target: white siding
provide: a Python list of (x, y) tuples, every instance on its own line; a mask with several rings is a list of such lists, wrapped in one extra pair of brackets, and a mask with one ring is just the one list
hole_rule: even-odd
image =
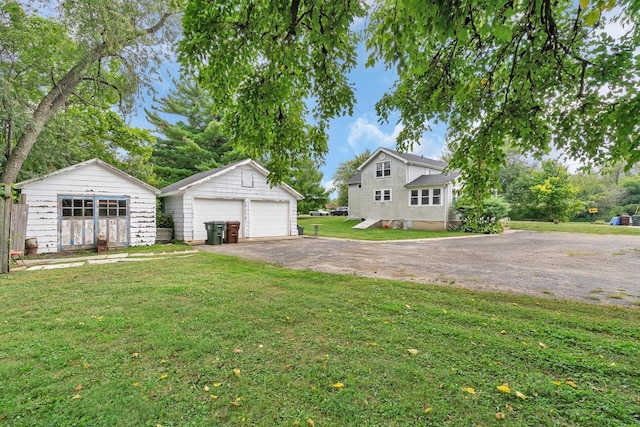
[(38, 253), (57, 252), (59, 247), (58, 218), (58, 208), (57, 204), (59, 195), (79, 195), (94, 196), (98, 195), (113, 196), (129, 196), (130, 228), (130, 246), (151, 244), (155, 243), (155, 194), (150, 190), (98, 164), (93, 163), (84, 166), (28, 183), (21, 189), (29, 206), (27, 233), (27, 238), (36, 238), (38, 242)]
[(184, 210), (186, 206), (183, 202), (183, 195), (174, 195), (163, 198), (164, 207), (163, 208), (164, 213), (172, 216), (174, 223), (174, 236), (176, 240), (187, 241), (192, 240), (192, 236), (186, 237), (185, 224), (184, 220), (185, 216)]

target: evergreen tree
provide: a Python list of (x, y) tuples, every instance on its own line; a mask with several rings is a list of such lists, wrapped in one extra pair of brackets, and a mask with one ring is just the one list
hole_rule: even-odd
[[(221, 116), (215, 112), (210, 95), (194, 81), (175, 81), (175, 88), (166, 96), (157, 101), (150, 111), (145, 109), (148, 121), (155, 126), (155, 131), (160, 135), (154, 148), (151, 160), (154, 165), (154, 170), (159, 180), (159, 186), (163, 187), (199, 172), (226, 165), (247, 157), (241, 152), (233, 149), (232, 143), (222, 133)], [(168, 119), (166, 115), (178, 117), (177, 121)]]
[(303, 158), (292, 168), (292, 172), (290, 178), (287, 182), (293, 188), (304, 196), (304, 200), (299, 200), (297, 204), (297, 210), (301, 213), (308, 213), (309, 211), (325, 207), (329, 200), (329, 192), (323, 187), (321, 183), (323, 176), (314, 160), (310, 158)]

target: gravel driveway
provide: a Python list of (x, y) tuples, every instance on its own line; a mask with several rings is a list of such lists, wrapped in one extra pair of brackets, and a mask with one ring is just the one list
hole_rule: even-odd
[(206, 251), (265, 261), (293, 269), (307, 269), (331, 273), (341, 273), (458, 286), (475, 289), (528, 294), (553, 298), (577, 300), (600, 304), (640, 305), (640, 237), (633, 236), (593, 235), (565, 233), (540, 233), (521, 231), (510, 231), (500, 235), (485, 235), (451, 238), (376, 242), (305, 236), (276, 240), (248, 240), (237, 244), (203, 245), (197, 248)]

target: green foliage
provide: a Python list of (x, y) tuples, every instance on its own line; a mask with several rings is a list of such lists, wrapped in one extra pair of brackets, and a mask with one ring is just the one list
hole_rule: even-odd
[(347, 73), (355, 66), (357, 37), (351, 29), (355, 19), (365, 17), (364, 3), (357, 1), (332, 0), (320, 2), (305, 0), (289, 2), (275, 2), (268, 0), (230, 2), (219, 0), (210, 1), (192, 0), (187, 3), (183, 19), (184, 36), (180, 42), (179, 58), (188, 71), (198, 76), (199, 82), (211, 92), (216, 106), (225, 118), (225, 134), (244, 148), (249, 157), (258, 158), (268, 155), (272, 182), (277, 182), (287, 177), (299, 158), (310, 157), (322, 157), (327, 151), (327, 121), (334, 116), (352, 112), (354, 100), (353, 89), (347, 78)]
[[(320, 171), (316, 162), (310, 158), (303, 158), (298, 160), (292, 169), (291, 174), (285, 182), (305, 197), (297, 202), (297, 208), (298, 212), (308, 212), (320, 208), (324, 208), (329, 200), (329, 193), (322, 185), (322, 181), (323, 175)], [(269, 163), (265, 166), (269, 169)]]
[[(585, 2), (584, 9), (574, 1), (533, 0), (524, 2), (475, 0), (451, 2), (433, 2), (425, 7), (424, 2), (387, 0), (376, 3), (368, 30), (369, 64), (380, 61), (396, 69), (399, 77), (393, 89), (380, 100), (376, 108), (383, 119), (397, 118), (405, 126), (398, 139), (399, 147), (410, 148), (431, 123), (445, 122), (449, 125), (448, 136), (454, 153), (450, 161), (450, 168), (460, 169), (467, 195), (477, 202), (498, 185), (497, 172), (505, 160), (504, 146), (511, 143), (523, 152), (545, 155), (554, 146), (576, 160), (601, 164), (623, 160), (630, 165), (640, 160), (637, 117), (640, 68), (637, 47), (640, 43), (640, 16), (637, 2), (630, 0)], [(607, 31), (610, 24), (624, 28), (615, 38)]]
[(498, 234), (504, 232), (504, 223), (502, 220), (508, 217), (510, 209), (510, 205), (502, 196), (493, 196), (484, 200), (481, 206), (476, 206), (468, 199), (462, 198), (454, 203), (454, 208), (460, 216), (462, 224), (461, 227), (463, 231), (468, 232), (490, 234)]
[(196, 83), (183, 77), (183, 79), (174, 82), (175, 86), (166, 97), (156, 100), (151, 110), (145, 110), (148, 121), (155, 127), (155, 132), (161, 135), (154, 146), (151, 160), (159, 182), (158, 186), (163, 187), (200, 172), (226, 165), (245, 158), (245, 154), (234, 148), (230, 140), (224, 136), (222, 129), (222, 116), (216, 113), (210, 94)]
[(584, 208), (584, 204), (576, 198), (577, 188), (571, 185), (566, 167), (554, 160), (547, 160), (542, 163), (542, 168), (533, 172), (532, 177), (533, 184), (530, 188), (532, 197), (536, 204), (533, 210), (541, 217), (545, 219), (565, 221), (581, 212)]
[(353, 159), (340, 163), (337, 167), (332, 177), (333, 183), (333, 187), (332, 191), (338, 191), (337, 202), (339, 206), (348, 206), (348, 182), (357, 172), (357, 168), (361, 165), (370, 157), (371, 153), (369, 149), (366, 149), (363, 153), (356, 155)]

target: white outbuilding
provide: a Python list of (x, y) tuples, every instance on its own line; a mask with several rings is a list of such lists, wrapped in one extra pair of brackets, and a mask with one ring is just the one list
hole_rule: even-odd
[(164, 213), (172, 216), (174, 223), (174, 235), (176, 239), (192, 244), (203, 243), (207, 238), (206, 222), (214, 221), (227, 222), (240, 222), (238, 237), (242, 239), (249, 238), (285, 236), (297, 235), (297, 200), (303, 199), (302, 195), (285, 183), (273, 186), (267, 182), (268, 170), (251, 159), (246, 159), (241, 161), (194, 175), (161, 189), (160, 197), (164, 200)]
[(161, 191), (99, 159), (95, 158), (54, 172), (47, 175), (18, 183), (16, 186), (25, 197), (28, 208), (28, 216), (26, 237), (37, 241), (37, 253), (53, 253), (63, 251), (96, 248), (98, 240), (106, 240), (109, 248), (154, 244), (156, 237), (156, 197)]

